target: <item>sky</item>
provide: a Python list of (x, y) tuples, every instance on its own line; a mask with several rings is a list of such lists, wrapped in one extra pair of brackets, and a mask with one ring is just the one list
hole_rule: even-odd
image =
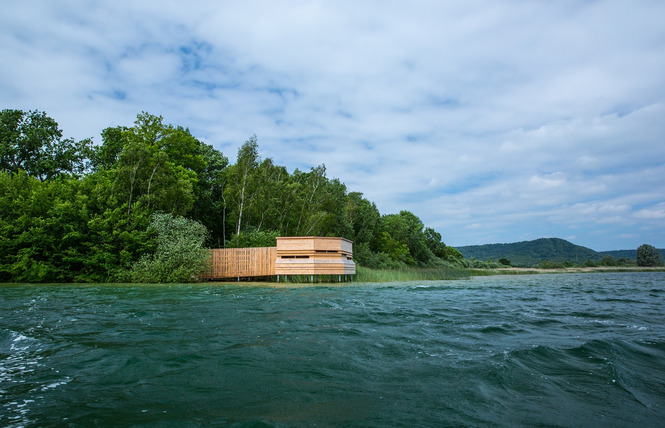
[(44, 111), (58, 122), (65, 136), (101, 142), (100, 132), (108, 126), (131, 126), (140, 111), (163, 116), (165, 123), (187, 127), (197, 139), (214, 146), (235, 162), (239, 146), (256, 133), (260, 155), (292, 170), (307, 170), (324, 162), (329, 178), (336, 178), (375, 203), (383, 215), (409, 210), (442, 234), (445, 244), (456, 246), (522, 241), (555, 236), (596, 250), (635, 249), (644, 242), (665, 249), (665, 3), (661, 0), (612, 0), (318, 1), (110, 1), (4, 0), (0, 20), (0, 108)]

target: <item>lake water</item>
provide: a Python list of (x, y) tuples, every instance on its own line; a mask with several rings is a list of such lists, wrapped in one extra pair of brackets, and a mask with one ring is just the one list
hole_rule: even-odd
[(333, 426), (590, 426), (665, 426), (665, 273), (606, 273), (493, 277), (455, 281), (286, 287), (227, 284), (167, 285), (0, 285), (0, 426), (227, 426), (248, 427)]

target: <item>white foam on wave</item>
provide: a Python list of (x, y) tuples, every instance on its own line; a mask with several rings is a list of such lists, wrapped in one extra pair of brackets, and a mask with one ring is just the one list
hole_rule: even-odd
[(22, 334), (14, 332), (10, 332), (14, 337), (12, 338), (12, 342), (10, 346), (10, 351), (23, 351), (29, 348), (31, 343), (34, 339), (28, 337)]
[[(71, 381), (70, 376), (57, 380), (51, 380), (46, 383), (33, 380), (35, 376), (43, 367), (43, 344), (37, 339), (24, 334), (9, 330), (9, 339), (10, 343), (8, 355), (0, 360), (0, 383), (11, 389), (11, 386), (19, 384), (29, 388), (26, 392), (27, 398), (6, 402), (0, 412), (5, 414), (10, 427), (24, 427), (34, 424), (30, 417), (31, 406), (36, 400), (43, 399), (42, 392), (52, 390)], [(0, 393), (5, 394), (7, 389), (3, 388)]]
[(65, 385), (71, 381), (72, 380), (70, 377), (66, 377), (60, 381), (55, 382), (48, 385), (45, 385), (41, 387), (41, 391), (47, 391), (53, 389), (54, 389), (60, 386)]

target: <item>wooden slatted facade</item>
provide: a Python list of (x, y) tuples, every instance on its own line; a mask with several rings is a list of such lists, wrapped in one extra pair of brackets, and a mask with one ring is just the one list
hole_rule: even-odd
[(208, 272), (202, 275), (202, 279), (216, 279), (300, 275), (355, 275), (355, 264), (352, 259), (352, 242), (343, 238), (321, 237), (277, 237), (277, 247), (245, 248), (217, 249), (211, 250), (211, 266)]
[(211, 250), (211, 257), (212, 261), (210, 269), (206, 274), (202, 275), (202, 279), (215, 279), (247, 277), (272, 276), (275, 275), (276, 247), (258, 247), (256, 248), (243, 248), (215, 249)]
[(322, 237), (277, 237), (277, 246), (276, 275), (340, 275), (355, 274), (355, 265), (352, 259), (352, 242), (344, 238)]

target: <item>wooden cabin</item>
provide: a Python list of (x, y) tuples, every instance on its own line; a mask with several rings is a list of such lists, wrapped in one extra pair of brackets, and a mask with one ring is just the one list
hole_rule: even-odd
[(277, 237), (275, 275), (338, 275), (355, 274), (355, 264), (352, 258), (352, 242), (343, 238), (321, 237)]
[(352, 254), (352, 242), (344, 238), (330, 237), (278, 237), (276, 247), (247, 248), (211, 249), (211, 267), (201, 279), (219, 279), (260, 277), (302, 275), (352, 275), (356, 272)]

